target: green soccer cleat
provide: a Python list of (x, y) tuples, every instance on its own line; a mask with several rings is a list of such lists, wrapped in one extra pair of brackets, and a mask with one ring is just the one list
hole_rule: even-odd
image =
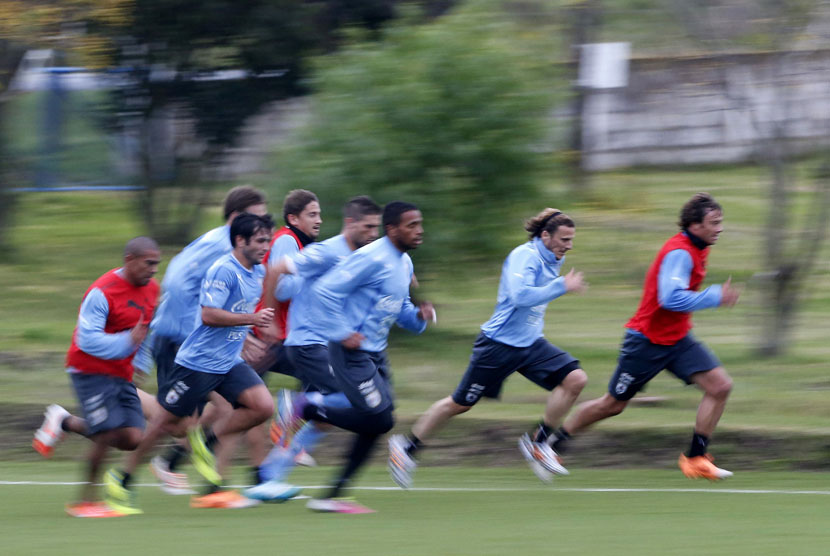
[(191, 460), (196, 470), (207, 480), (211, 483), (218, 486), (222, 484), (222, 479), (216, 468), (216, 461), (214, 455), (206, 444), (204, 432), (200, 425), (188, 430), (187, 436), (191, 449)]
[(115, 469), (110, 469), (106, 474), (104, 479), (105, 489), (105, 503), (116, 512), (126, 515), (133, 515), (142, 514), (144, 511), (136, 506), (134, 493), (123, 485), (124, 475), (122, 472)]

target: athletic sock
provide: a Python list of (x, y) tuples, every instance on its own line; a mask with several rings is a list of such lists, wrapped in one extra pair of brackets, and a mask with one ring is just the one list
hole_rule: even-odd
[(251, 476), (254, 485), (260, 484), (266, 481), (262, 474), (262, 470), (261, 466), (253, 466), (250, 468)]
[(205, 486), (205, 487), (203, 491), (203, 496), (207, 496), (208, 495), (213, 494), (222, 490), (222, 485), (217, 485), (210, 483)]
[(572, 436), (561, 426), (553, 432), (550, 436), (548, 441), (552, 448), (559, 453), (563, 453), (566, 448), (567, 442)]
[(694, 432), (690, 447), (686, 455), (688, 457), (695, 457), (705, 455), (707, 451), (709, 440), (707, 436)]
[(409, 445), (406, 449), (408, 455), (412, 456), (419, 450), (423, 447), (422, 441), (416, 436), (411, 432), (407, 437)]
[(218, 441), (217, 437), (214, 433), (211, 428), (204, 428), (205, 443), (206, 447), (212, 452), (216, 452), (214, 448)]
[(174, 472), (181, 462), (187, 455), (187, 451), (183, 446), (176, 444), (169, 448), (165, 454), (162, 457), (168, 464), (169, 471)]
[(122, 470), (121, 474), (122, 476), (121, 481), (121, 485), (125, 488), (129, 488), (129, 484), (132, 478), (130, 473), (124, 472)]
[(548, 426), (543, 421), (538, 424), (532, 437), (534, 442), (542, 443), (545, 442), (553, 431), (552, 427)]

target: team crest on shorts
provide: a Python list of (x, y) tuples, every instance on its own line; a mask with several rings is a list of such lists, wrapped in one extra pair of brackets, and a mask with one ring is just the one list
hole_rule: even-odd
[(185, 393), (190, 387), (183, 382), (179, 381), (172, 386), (165, 397), (165, 403), (168, 405), (175, 405), (179, 400), (181, 395)]
[(615, 390), (616, 394), (620, 395), (624, 393), (628, 388), (633, 381), (634, 377), (627, 373), (622, 373), (619, 378), (615, 386)]
[(465, 400), (469, 403), (475, 403), (482, 395), (485, 387), (480, 384), (475, 383), (470, 386), (465, 396)]

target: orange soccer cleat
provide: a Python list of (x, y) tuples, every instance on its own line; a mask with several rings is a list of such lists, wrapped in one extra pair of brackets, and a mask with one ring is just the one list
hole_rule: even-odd
[(112, 508), (104, 502), (90, 502), (86, 501), (72, 504), (67, 504), (65, 508), (67, 514), (73, 517), (86, 518), (99, 518), (122, 517), (128, 515)]
[(193, 508), (211, 508), (238, 509), (250, 507), (260, 504), (260, 501), (245, 497), (235, 490), (220, 490), (213, 493), (201, 496), (195, 496), (190, 499), (190, 506)]
[(685, 476), (692, 479), (704, 478), (713, 481), (721, 480), (732, 476), (734, 474), (727, 470), (719, 468), (714, 465), (712, 456), (708, 454), (692, 457), (688, 457), (681, 453), (678, 461), (678, 465)]

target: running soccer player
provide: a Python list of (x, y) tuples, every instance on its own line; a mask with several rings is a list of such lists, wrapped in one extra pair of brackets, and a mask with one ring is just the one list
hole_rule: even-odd
[[(317, 239), (322, 222), (319, 201), (315, 194), (307, 190), (299, 189), (290, 191), (284, 200), (283, 209), (284, 226), (275, 233), (263, 264), (266, 268), (281, 261), (285, 257), (293, 255)], [(267, 306), (275, 308), (275, 325), (253, 331), (254, 338), (249, 338), (246, 343), (256, 345), (264, 355), (257, 361), (248, 361), (261, 373), (268, 371), (276, 372), (293, 376), (294, 372), (284, 352), (284, 341), (287, 334), (286, 330), (288, 309), (290, 305), (287, 294), (284, 302), (277, 301), (274, 289), (277, 276), (274, 272), (267, 276), (263, 289), (263, 298), (257, 308)]]
[(687, 384), (696, 384), (704, 393), (699, 406), (689, 451), (679, 456), (678, 464), (686, 477), (719, 480), (732, 476), (732, 472), (716, 467), (707, 451), (710, 438), (724, 410), (733, 382), (715, 355), (691, 334), (691, 313), (708, 308), (733, 306), (738, 300), (739, 290), (731, 285), (731, 279), (698, 292), (706, 274), (706, 262), (710, 247), (716, 243), (723, 228), (723, 212), (721, 206), (708, 193), (698, 193), (683, 205), (679, 220), (680, 231), (663, 244), (646, 274), (641, 302), (635, 314), (627, 323), (616, 371), (610, 379), (607, 393), (596, 399), (581, 404), (552, 437), (554, 447), (562, 451), (571, 435), (601, 420), (621, 413), (635, 394), (665, 368)]
[[(257, 307), (257, 311), (267, 306), (275, 309), (274, 323), (266, 327), (253, 329), (246, 338), (241, 356), (265, 379), (268, 371), (295, 377), (296, 372), (285, 351), (284, 340), (286, 336), (287, 313), (290, 302), (290, 295), (285, 295), (283, 301), (279, 302), (274, 297), (275, 274), (268, 273), (263, 286), (263, 297)], [(319, 202), (315, 194), (307, 190), (299, 189), (288, 192), (283, 203), (283, 217), (285, 225), (275, 233), (268, 252), (263, 260), (263, 266), (267, 268), (278, 262), (284, 257), (296, 254), (318, 237), (322, 222)], [(250, 431), (247, 436), (250, 451), (254, 484), (260, 484), (265, 480), (261, 473), (261, 465), (267, 454), (268, 436), (267, 425)], [(278, 441), (278, 431), (272, 430), (272, 438)], [(287, 288), (290, 280), (285, 280), (281, 288)], [(302, 452), (297, 459), (307, 456)]]
[[(166, 390), (170, 386), (175, 357), (181, 344), (196, 327), (199, 321), (199, 294), (203, 279), (208, 270), (218, 259), (231, 253), (233, 248), (230, 237), (230, 227), (234, 219), (243, 212), (264, 216), (267, 211), (265, 193), (250, 186), (236, 186), (226, 194), (223, 203), (224, 224), (207, 232), (189, 244), (169, 262), (162, 283), (162, 297), (157, 311), (151, 323), (148, 337), (135, 359), (135, 367), (149, 374), (154, 359), (156, 365), (158, 390)], [(165, 454), (154, 457), (151, 461), (151, 468), (166, 492), (173, 494), (192, 494), (185, 474), (177, 472), (179, 464), (188, 453), (186, 440), (173, 445)], [(212, 410), (203, 418), (210, 423), (231, 409), (219, 396), (213, 396)], [(197, 469), (205, 469), (200, 464)]]
[(357, 250), (318, 280), (313, 288), (312, 309), (329, 341), (329, 356), (333, 374), (351, 404), (349, 408), (324, 407), (304, 394), (289, 395), (285, 392), (280, 396), (279, 419), (284, 430), (294, 430), (301, 420), (329, 423), (357, 434), (347, 460), (333, 486), (322, 499), (311, 499), (307, 506), (314, 511), (346, 513), (365, 513), (373, 511), (355, 502), (339, 499), (342, 491), (365, 462), (380, 436), (391, 429), (394, 423), (393, 410), (393, 396), (387, 359), (385, 353), (390, 327), (395, 324), (419, 334), (436, 315), (431, 303), (423, 302), (416, 308), (410, 300), (409, 289), (413, 274), (413, 266), (407, 252), (417, 248), (423, 241), (423, 217), (414, 204), (396, 201), (386, 205), (382, 219), (385, 236)]
[[(350, 405), (335, 377), (330, 372), (327, 337), (312, 309), (311, 300), (313, 285), (321, 276), (354, 251), (377, 239), (379, 233), (381, 208), (367, 196), (359, 196), (349, 200), (343, 208), (343, 226), (340, 234), (322, 242), (311, 244), (305, 249), (276, 263), (268, 270), (279, 275), (287, 273), (297, 279), (287, 288), (279, 288), (283, 280), (278, 281), (277, 289), (282, 289), (282, 296), (290, 295), (291, 303), (288, 313), (288, 333), (285, 341), (286, 353), (306, 391), (316, 392), (325, 398), (315, 396), (318, 402), (328, 407), (346, 407)], [(311, 452), (324, 436), (326, 425), (308, 421), (286, 447), (282, 445), (287, 441), (288, 434), (276, 439), (275, 446), (264, 461), (262, 475), (268, 480), (243, 492), (246, 496), (269, 501), (282, 500), (297, 494), (298, 490), (282, 481), (291, 472), (299, 454)]]
[(393, 480), (403, 488), (410, 488), (417, 463), (414, 456), (425, 441), (451, 418), (470, 410), (483, 396), (497, 398), (506, 379), (516, 371), (550, 392), (542, 420), (532, 433), (523, 435), (519, 440), (519, 448), (534, 472), (541, 479), (549, 482), (554, 474), (568, 474), (546, 440), (554, 426), (558, 426), (587, 382), (587, 376), (577, 359), (548, 341), (543, 335), (544, 317), (548, 303), (567, 293), (583, 291), (586, 287), (582, 273), (572, 270), (562, 277), (561, 270), (567, 252), (572, 249), (575, 235), (575, 223), (570, 217), (553, 208), (547, 208), (525, 224), (530, 240), (512, 251), (503, 263), (495, 312), (481, 327), (481, 331), (474, 344), (468, 368), (453, 394), (436, 402), (417, 420), (408, 436), (394, 434), (389, 440), (389, 467)]
[(85, 293), (66, 362), (68, 372), (83, 412), (83, 417), (74, 416), (58, 405), (50, 405), (46, 410), (44, 422), (34, 435), (33, 447), (45, 457), (50, 457), (58, 441), (69, 431), (88, 437), (94, 443), (88, 457), (86, 478), (79, 501), (66, 506), (66, 512), (75, 517), (113, 517), (127, 515), (97, 500), (96, 489), (102, 463), (110, 447), (127, 451), (134, 450), (141, 439), (145, 421), (137, 391), (133, 383), (133, 357), (144, 339), (158, 299), (159, 285), (153, 278), (160, 262), (160, 251), (155, 241), (146, 237), (136, 237), (125, 245), (123, 266), (108, 272), (96, 280)]
[[(191, 506), (201, 508), (237, 508), (250, 506), (252, 502), (233, 490), (222, 490), (222, 476), (239, 433), (246, 431), (266, 421), (273, 411), (273, 399), (257, 373), (239, 358), (243, 341), (249, 326), (266, 326), (273, 318), (273, 309), (252, 312), (260, 296), (265, 270), (260, 263), (267, 250), (273, 225), (270, 217), (243, 213), (232, 221), (230, 231), (234, 251), (215, 262), (207, 272), (200, 292), (201, 323), (187, 338), (177, 353), (171, 380), (168, 386), (158, 392), (159, 414), (150, 424), (137, 450), (129, 456), (123, 471), (110, 470), (106, 476), (108, 500), (111, 504), (131, 509), (135, 508), (130, 480), (143, 454), (152, 448), (162, 434), (181, 434), (187, 419), (204, 403), (211, 392), (217, 392), (233, 406), (231, 414), (217, 423), (213, 429), (217, 473), (209, 478), (213, 483), (206, 494), (191, 498)], [(201, 428), (189, 431), (193, 450), (208, 443), (203, 440), (195, 441), (192, 436), (200, 434)]]

